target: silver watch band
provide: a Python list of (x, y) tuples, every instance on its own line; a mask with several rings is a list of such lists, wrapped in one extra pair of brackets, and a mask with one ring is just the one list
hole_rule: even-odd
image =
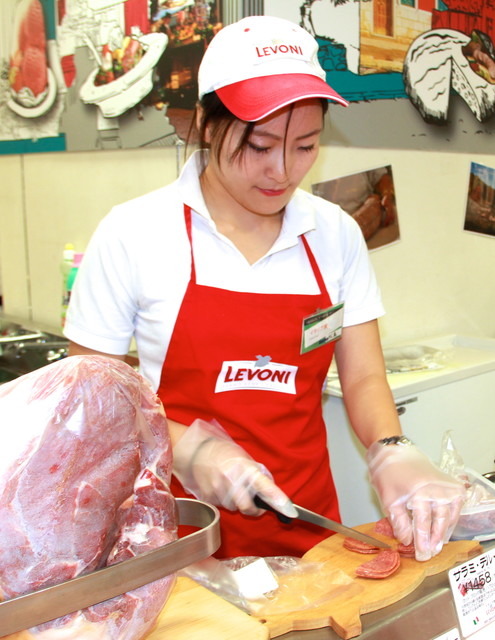
[(398, 445), (405, 446), (414, 444), (410, 439), (403, 435), (392, 436), (388, 437), (378, 440), (378, 444), (379, 443), (386, 446), (389, 445)]

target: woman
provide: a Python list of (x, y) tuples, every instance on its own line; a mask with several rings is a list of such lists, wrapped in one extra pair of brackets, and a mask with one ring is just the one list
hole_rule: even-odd
[[(290, 500), (338, 520), (338, 500), (330, 472), (320, 395), (334, 350), (351, 422), (360, 440), (369, 448), (374, 483), (395, 526), (395, 533), (406, 543), (414, 536), (423, 558), (438, 552), (459, 510), (463, 490), (440, 473), (413, 446), (396, 443), (401, 430), (390, 389), (387, 384), (376, 319), (382, 314), (382, 305), (361, 232), (355, 222), (337, 206), (297, 189), (316, 159), (328, 100), (347, 104), (327, 83), (317, 59), (317, 43), (307, 32), (287, 20), (252, 16), (221, 30), (210, 43), (199, 70), (199, 100), (196, 117), (201, 147), (189, 160), (176, 183), (115, 208), (100, 225), (87, 250), (72, 297), (65, 332), (72, 343), (71, 354), (102, 353), (123, 359), (135, 336), (143, 375), (152, 382), (165, 406), (174, 445), (174, 495), (193, 495), (222, 506), (222, 556), (255, 555), (301, 555), (329, 533), (301, 522), (285, 525), (253, 504), (255, 494), (290, 517), (296, 515)], [(416, 463), (408, 464), (408, 485), (395, 470), (406, 450), (421, 456), (423, 471), (415, 475)], [(420, 498), (412, 505), (415, 487), (423, 487)], [(406, 507), (414, 507), (412, 519)]]

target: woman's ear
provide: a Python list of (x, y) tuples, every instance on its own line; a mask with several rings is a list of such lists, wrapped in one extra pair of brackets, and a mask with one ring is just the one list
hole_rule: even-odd
[[(196, 127), (198, 132), (201, 132), (204, 124), (204, 110), (200, 103), (196, 103), (195, 116)], [(204, 130), (203, 134), (205, 143), (210, 144), (211, 138), (210, 129), (208, 125), (207, 125)]]

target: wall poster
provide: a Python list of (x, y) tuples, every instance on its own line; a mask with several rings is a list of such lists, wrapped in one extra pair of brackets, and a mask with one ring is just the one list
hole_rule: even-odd
[(265, 13), (282, 16), (300, 23), (318, 39), (320, 46), (320, 60), (327, 73), (327, 81), (351, 103), (348, 108), (333, 106), (330, 114), (332, 126), (325, 142), (351, 147), (394, 148), (494, 153), (495, 144), (495, 2), (490, 0), (264, 0)]
[(196, 94), (196, 73), (202, 53), (216, 31), (235, 18), (258, 13), (280, 16), (301, 24), (317, 38), (320, 46), (320, 59), (330, 84), (351, 102), (347, 108), (334, 105), (330, 112), (331, 126), (325, 132), (323, 142), (346, 146), (493, 153), (495, 130), (495, 0), (223, 0), (0, 0), (0, 153), (91, 150), (176, 144), (186, 138)]
[(467, 202), (464, 226), (464, 230), (486, 235), (491, 236), (495, 236), (495, 169), (472, 161), (470, 170)]
[(343, 210), (354, 218), (360, 227), (369, 250), (377, 249), (400, 241), (399, 221), (393, 173), (391, 165), (376, 167), (312, 185), (312, 193), (340, 206)]
[(174, 143), (186, 136), (197, 93), (196, 76), (198, 66), (207, 43), (222, 26), (222, 1), (182, 0), (0, 0), (0, 24), (3, 32), (0, 41), (0, 153), (20, 153), (34, 151), (69, 151), (141, 147)]

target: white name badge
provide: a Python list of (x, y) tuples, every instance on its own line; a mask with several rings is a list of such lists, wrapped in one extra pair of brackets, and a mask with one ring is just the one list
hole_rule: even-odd
[(344, 303), (341, 303), (324, 310), (319, 311), (303, 319), (301, 350), (301, 355), (340, 338), (342, 333), (344, 309)]

